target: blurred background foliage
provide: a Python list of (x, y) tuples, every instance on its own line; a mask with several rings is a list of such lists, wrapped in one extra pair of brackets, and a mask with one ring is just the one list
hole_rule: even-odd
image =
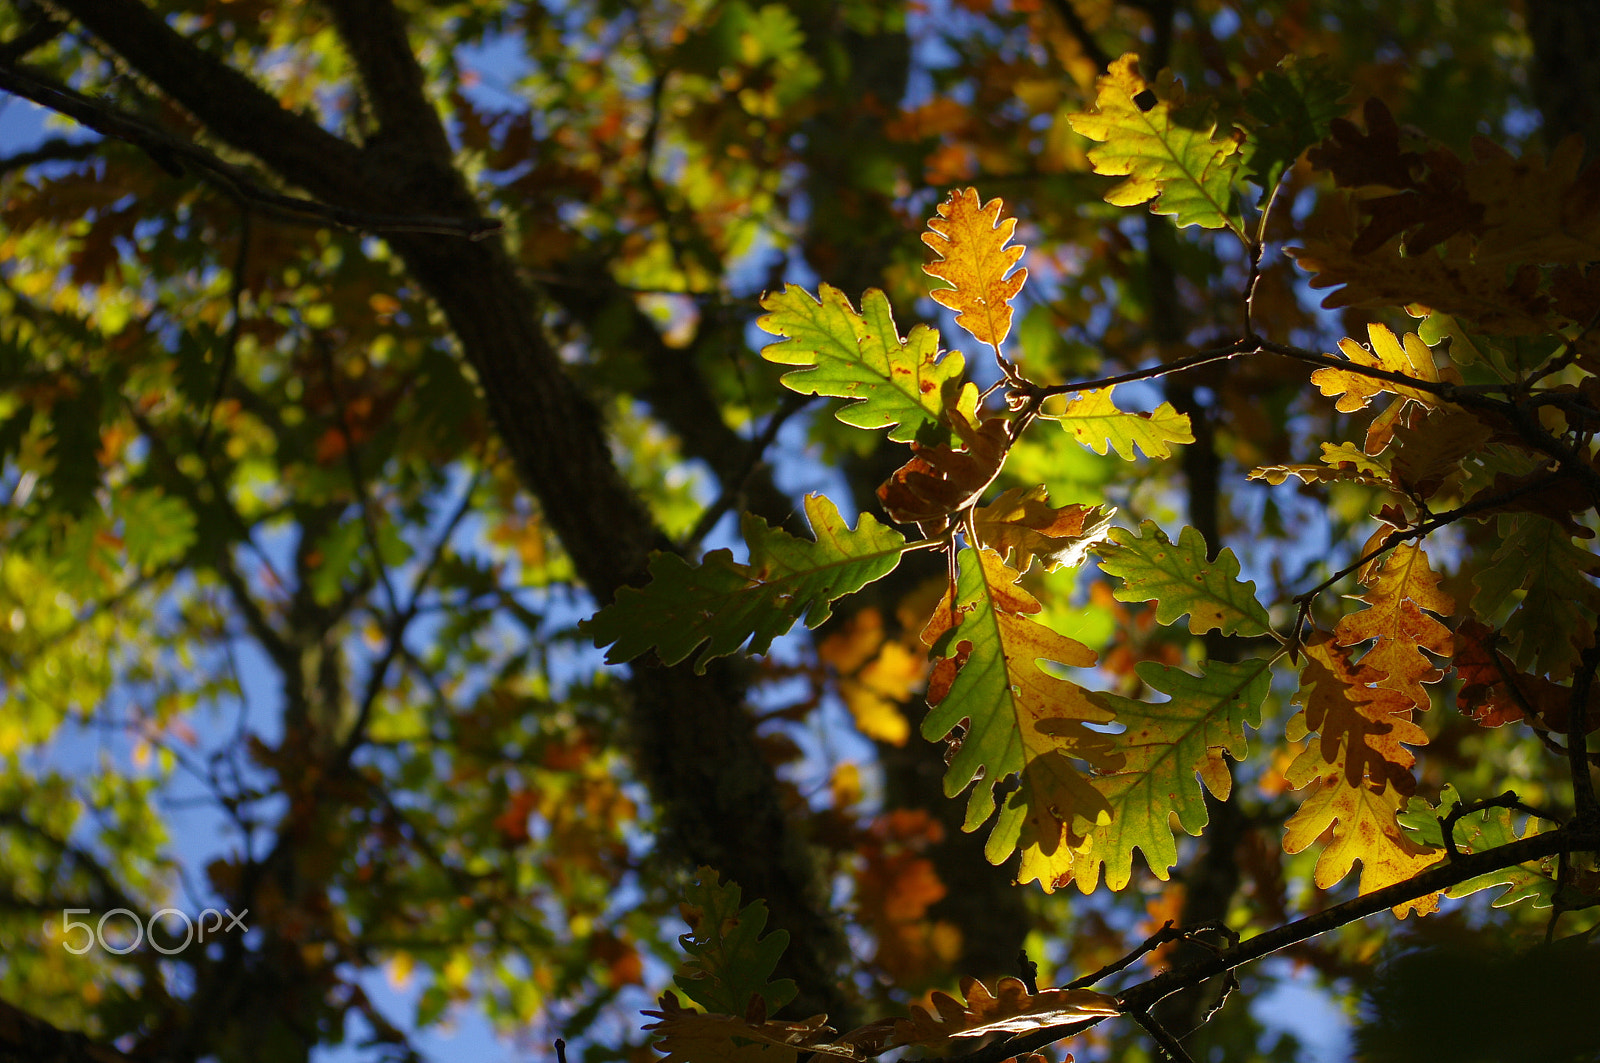
[[(530, 492), (449, 322), (388, 240), (262, 210), (136, 147), (57, 121), (41, 141), (4, 147), (0, 177), (0, 998), (153, 1059), (299, 1060), (346, 1042), (364, 1059), (409, 1058), (418, 1032), (473, 1011), (539, 1050), (559, 1034), (588, 1062), (649, 1059), (638, 1019), (674, 966), (684, 846), (658, 836), (676, 795), (647, 785), (631, 688), (575, 628), (597, 605), (551, 518), (568, 500)], [(759, 292), (789, 282), (886, 291), (902, 325), (942, 322), (922, 272), (924, 219), (952, 187), (1005, 198), (1032, 270), (1011, 347), (1035, 380), (1053, 384), (1166, 360), (1238, 335), (1245, 262), (1236, 244), (1109, 206), (1065, 115), (1086, 109), (1105, 60), (1129, 50), (1224, 104), (1285, 55), (1320, 56), (1352, 89), (1461, 152), (1475, 135), (1532, 150), (1546, 126), (1582, 127), (1546, 84), (1565, 75), (1526, 7), (1436, 0), (913, 0), (446, 0), (401, 5), (427, 91), (482, 215), (493, 218), (540, 329), (602, 421), (613, 457), (659, 533), (691, 552), (729, 542), (737, 509), (794, 527), (801, 492), (822, 488), (862, 509), (901, 457), (780, 391), (752, 327)], [(926, 667), (914, 623), (942, 589), (942, 561), (927, 555), (721, 680), (746, 701), (786, 819), (855, 965), (811, 994), (869, 1018), (965, 976), (1014, 973), (1023, 946), (1054, 985), (1116, 958), (1165, 920), (1218, 919), (1246, 934), (1338, 900), (1309, 886), (1315, 852), (1283, 856), (1284, 762), (1251, 760), (1170, 883), (1143, 871), (1123, 894), (1041, 893), (988, 864), (940, 789), (940, 751), (915, 739)], [(1235, 547), (1266, 601), (1283, 601), (1355, 557), (1368, 534), (1366, 488), (1246, 485), (1247, 469), (1302, 459), (1346, 427), (1290, 362), (1250, 361), (1144, 388), (1191, 414), (1199, 442), (1179, 458), (1130, 466), (1051, 439), (1020, 442), (999, 486), (1048, 484), (1052, 502), (1100, 503)], [(1512, 948), (1543, 933), (1544, 912), (1496, 913), (1490, 944), (1484, 905), (1460, 904), (1432, 960), (1402, 951), (1413, 930), (1388, 920), (1355, 925), (1245, 974), (1245, 991), (1195, 1041), (1196, 1058), (1310, 1060), (1339, 1037), (1326, 1023), (1284, 1020), (1311, 992), (1353, 1016), (1375, 959), (1403, 949), (1358, 1018), (1371, 1059), (1433, 1055), (1434, 1014), (1472, 1006), (1482, 982), (1528, 984)], [(335, 135), (365, 145), (381, 114), (323, 5), (267, 0), (160, 0), (163, 23)], [(275, 184), (274, 179), (69, 16), (25, 54), (30, 67)], [(1430, 713), (1421, 785), (1550, 801), (1559, 765), (1529, 732), (1483, 729), (1452, 711)], [(1091, 568), (1075, 585), (1036, 585), (1051, 624), (1101, 650), (1106, 688), (1137, 695), (1136, 662), (1195, 660), (1200, 645), (1112, 596)], [(63, 949), (61, 909), (198, 910), (248, 907), (250, 932), (167, 955)], [(1255, 305), (1263, 335), (1321, 349), (1364, 330), (1365, 315), (1322, 311), (1287, 257), (1269, 251)], [(1291, 171), (1271, 240), (1292, 242), (1326, 197), (1304, 169)], [(1136, 1032), (1106, 1023), (1073, 1048), (1079, 1059), (1150, 1059)], [(49, 12), (19, 0), (0, 6), (0, 41), (23, 41)], [(1469, 580), (1472, 543), (1458, 536), (1448, 584)], [(1269, 701), (1265, 739), (1281, 737), (1288, 691)], [(1485, 968), (1478, 982), (1454, 984), (1461, 955)]]

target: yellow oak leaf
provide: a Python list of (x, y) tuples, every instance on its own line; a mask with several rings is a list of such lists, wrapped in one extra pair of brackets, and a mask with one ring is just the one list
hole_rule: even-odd
[[(1436, 406), (1440, 400), (1431, 392), (1394, 381), (1379, 379), (1351, 370), (1327, 367), (1316, 370), (1310, 378), (1326, 396), (1339, 396), (1335, 409), (1348, 413), (1365, 408), (1377, 395), (1387, 392), (1399, 396), (1398, 400), (1376, 418), (1369, 429), (1365, 449), (1368, 455), (1378, 454), (1387, 446), (1407, 405), (1414, 402), (1424, 407)], [(1439, 374), (1430, 348), (1414, 333), (1405, 334), (1403, 341), (1384, 325), (1372, 322), (1368, 327), (1371, 350), (1350, 338), (1342, 339), (1338, 346), (1351, 363), (1433, 383), (1439, 383)]]
[(956, 322), (981, 343), (992, 346), (997, 354), (1011, 327), (1013, 309), (1009, 302), (1019, 293), (1029, 273), (1025, 267), (1011, 272), (1026, 250), (1023, 245), (1007, 246), (1015, 231), (1016, 218), (1001, 218), (1003, 203), (998, 197), (983, 204), (974, 188), (953, 191), (937, 208), (937, 216), (931, 219), (922, 239), (940, 258), (924, 267), (926, 273), (949, 283), (953, 287), (930, 292), (935, 301), (957, 312)]
[(1440, 577), (1430, 569), (1426, 552), (1413, 543), (1404, 543), (1391, 552), (1374, 575), (1368, 590), (1358, 598), (1370, 607), (1344, 616), (1335, 628), (1335, 639), (1341, 646), (1352, 647), (1373, 638), (1377, 643), (1361, 658), (1360, 666), (1377, 673), (1376, 687), (1403, 694), (1418, 711), (1430, 708), (1430, 699), (1423, 685), (1438, 682), (1444, 675), (1423, 653), (1423, 649), (1447, 658), (1454, 652), (1450, 631), (1424, 609), (1444, 617), (1454, 614), (1455, 600), (1438, 588)]
[[(1375, 670), (1352, 666), (1348, 651), (1321, 637), (1305, 645), (1306, 665), (1297, 699), (1305, 708), (1290, 720), (1286, 734), (1291, 743), (1310, 737), (1284, 775), (1290, 785), (1298, 789), (1309, 788), (1298, 811), (1286, 824), (1285, 852), (1296, 854), (1327, 834), (1330, 838), (1317, 863), (1313, 877), (1319, 888), (1329, 888), (1346, 876), (1358, 858), (1362, 864), (1360, 889), (1363, 894), (1404, 880), (1438, 861), (1443, 852), (1418, 844), (1402, 830), (1396, 815), (1416, 786), (1410, 769), (1416, 758), (1405, 746), (1425, 744), (1427, 735), (1411, 720), (1411, 703), (1405, 694), (1372, 685), (1380, 676)], [(1437, 894), (1396, 906), (1395, 915), (1402, 917), (1412, 909), (1423, 915), (1437, 908)]]
[(1135, 444), (1148, 457), (1165, 459), (1171, 456), (1170, 443), (1188, 444), (1194, 441), (1188, 416), (1179, 412), (1169, 403), (1162, 402), (1154, 412), (1124, 412), (1112, 402), (1113, 387), (1082, 393), (1070, 401), (1062, 412), (1042, 414), (1056, 420), (1083, 445), (1104, 456), (1112, 448), (1125, 460), (1135, 459)]

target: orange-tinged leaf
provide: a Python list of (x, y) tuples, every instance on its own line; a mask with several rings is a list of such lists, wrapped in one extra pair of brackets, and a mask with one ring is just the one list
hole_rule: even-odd
[(997, 865), (1018, 847), (1038, 846), (1048, 854), (1067, 844), (1070, 836), (1108, 815), (1107, 805), (1074, 761), (1086, 761), (1107, 771), (1119, 766), (1109, 737), (1084, 725), (1111, 721), (1112, 713), (1090, 701), (1087, 691), (1040, 668), (1041, 660), (1085, 668), (1097, 660), (1094, 651), (1028, 618), (1041, 606), (1017, 581), (1020, 575), (991, 550), (962, 550), (956, 603), (943, 602), (922, 635), (940, 658), (929, 686), (930, 711), (921, 725), (924, 738), (938, 742), (965, 720), (968, 731), (950, 760), (944, 783), (946, 796), (955, 796), (981, 777), (970, 796), (964, 829), (974, 831), (996, 811), (994, 788), (1010, 775), (1019, 774), (1022, 784), (1008, 795), (985, 848), (986, 856)]
[(913, 1004), (910, 1017), (895, 1024), (894, 1041), (903, 1045), (936, 1045), (953, 1038), (973, 1037), (997, 1032), (1018, 1033), (1079, 1020), (1120, 1014), (1113, 997), (1086, 989), (1045, 989), (1031, 995), (1020, 978), (1002, 977), (993, 993), (978, 979), (967, 977), (960, 982), (965, 1004), (943, 992), (932, 993), (931, 1009)]
[(1427, 735), (1412, 719), (1413, 704), (1404, 694), (1376, 686), (1379, 673), (1352, 664), (1349, 651), (1320, 635), (1304, 645), (1306, 664), (1295, 700), (1305, 708), (1289, 722), (1290, 741), (1296, 741), (1310, 733), (1321, 737), (1297, 757), (1287, 773), (1291, 785), (1302, 786), (1325, 765), (1342, 765), (1346, 782), (1355, 785), (1366, 779), (1390, 782), (1408, 793), (1415, 786), (1410, 771), (1416, 756), (1406, 747), (1426, 745)]
[(974, 510), (973, 521), (980, 543), (994, 550), (1020, 572), (1026, 572), (1037, 558), (1046, 570), (1080, 565), (1092, 545), (1104, 537), (1116, 510), (1078, 504), (1050, 507), (1046, 486), (1038, 485), (1028, 488), (1010, 488), (988, 504)]
[(878, 488), (877, 494), (888, 516), (896, 523), (942, 525), (945, 519), (975, 504), (999, 473), (1005, 461), (1011, 442), (1006, 418), (993, 418), (974, 429), (957, 410), (950, 413), (970, 443), (959, 449), (944, 445), (928, 447), (913, 443), (913, 457)]
[(1422, 685), (1437, 682), (1444, 676), (1421, 651), (1449, 657), (1453, 650), (1450, 631), (1428, 612), (1447, 617), (1454, 613), (1455, 600), (1437, 587), (1441, 578), (1430, 569), (1426, 552), (1413, 543), (1402, 543), (1383, 561), (1366, 593), (1358, 598), (1370, 607), (1343, 617), (1335, 628), (1335, 640), (1348, 648), (1374, 638), (1377, 643), (1361, 658), (1361, 667), (1378, 673), (1376, 686), (1403, 694), (1419, 711), (1430, 708), (1430, 699)]
[[(1484, 727), (1496, 727), (1526, 718), (1524, 706), (1535, 714), (1529, 721), (1532, 726), (1565, 734), (1570, 728), (1569, 715), (1573, 699), (1573, 688), (1553, 682), (1547, 678), (1518, 671), (1515, 664), (1495, 645), (1501, 641), (1498, 634), (1479, 621), (1470, 618), (1463, 621), (1455, 632), (1453, 664), (1461, 684), (1457, 696), (1459, 710)], [(1590, 733), (1600, 728), (1600, 688), (1591, 686), (1585, 717)]]
[[(1305, 706), (1288, 724), (1287, 736), (1292, 743), (1314, 732), (1284, 775), (1291, 786), (1310, 789), (1286, 827), (1285, 852), (1298, 853), (1331, 831), (1331, 838), (1318, 860), (1313, 877), (1319, 888), (1329, 888), (1347, 875), (1357, 859), (1362, 863), (1360, 891), (1366, 893), (1404, 880), (1436, 862), (1442, 853), (1419, 844), (1402, 831), (1396, 815), (1416, 786), (1410, 768), (1416, 757), (1404, 746), (1425, 744), (1427, 735), (1411, 720), (1411, 703), (1404, 694), (1372, 685), (1379, 673), (1350, 664), (1348, 651), (1321, 637), (1305, 645), (1306, 665), (1296, 699)], [(1437, 907), (1436, 894), (1396, 907), (1397, 917), (1413, 909), (1423, 915)]]
[(922, 233), (922, 241), (940, 257), (924, 267), (925, 273), (948, 282), (953, 287), (930, 292), (935, 301), (957, 312), (956, 322), (977, 340), (998, 350), (1010, 331), (1013, 313), (1010, 302), (1019, 293), (1029, 273), (1025, 267), (1012, 271), (1026, 250), (1023, 245), (1008, 246), (1016, 227), (1015, 218), (1002, 218), (1003, 203), (998, 197), (982, 204), (975, 188), (951, 191), (949, 199), (937, 206), (937, 216), (928, 221), (929, 232)]

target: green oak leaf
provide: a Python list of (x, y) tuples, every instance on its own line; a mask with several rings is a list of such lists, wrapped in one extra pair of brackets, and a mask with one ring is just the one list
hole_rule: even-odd
[(789, 942), (789, 932), (780, 929), (761, 936), (769, 915), (764, 901), (758, 899), (741, 908), (741, 888), (735, 882), (721, 883), (715, 869), (702, 866), (697, 870), (695, 880), (685, 891), (680, 911), (691, 930), (677, 939), (687, 956), (674, 976), (674, 983), (696, 1003), (713, 1013), (743, 1017), (754, 995), (763, 998), (768, 1014), (794, 999), (798, 989), (792, 979), (768, 981)]
[(1114, 737), (1116, 750), (1126, 758), (1123, 768), (1093, 780), (1113, 811), (1109, 821), (1092, 828), (1073, 855), (1072, 874), (1083, 893), (1095, 889), (1103, 866), (1108, 889), (1121, 890), (1131, 879), (1133, 849), (1140, 849), (1152, 871), (1164, 881), (1178, 857), (1170, 816), (1191, 836), (1199, 836), (1208, 819), (1201, 783), (1218, 799), (1226, 799), (1231, 789), (1231, 776), (1223, 755), (1242, 761), (1247, 752), (1244, 727), (1260, 728), (1260, 711), (1271, 686), (1270, 661), (1253, 659), (1237, 662), (1209, 661), (1202, 676), (1147, 660), (1135, 668), (1148, 687), (1171, 696), (1166, 703), (1147, 703), (1104, 692), (1090, 697), (1113, 712), (1126, 731)]
[[(1506, 889), (1491, 902), (1493, 907), (1502, 908), (1530, 899), (1534, 908), (1549, 908), (1556, 891), (1554, 857), (1494, 870), (1459, 883), (1446, 891), (1448, 897), (1462, 898), (1486, 889), (1502, 886)], [(1461, 851), (1467, 853), (1481, 852), (1520, 840), (1513, 823), (1512, 810), (1504, 807), (1491, 807), (1462, 816), (1453, 824), (1452, 835)], [(1454, 787), (1446, 783), (1441, 789), (1439, 806), (1435, 807), (1420, 797), (1412, 797), (1398, 817), (1401, 826), (1426, 845), (1443, 848), (1443, 819), (1462, 802)], [(1540, 833), (1538, 820), (1531, 816), (1521, 837), (1525, 838)]]
[(1208, 561), (1205, 540), (1194, 527), (1185, 527), (1174, 545), (1153, 521), (1144, 521), (1137, 534), (1125, 529), (1113, 529), (1109, 542), (1099, 544), (1094, 548), (1101, 558), (1101, 569), (1122, 579), (1124, 585), (1113, 592), (1116, 599), (1126, 602), (1156, 601), (1158, 624), (1170, 625), (1187, 612), (1190, 632), (1197, 635), (1216, 629), (1227, 635), (1256, 636), (1271, 631), (1269, 614), (1255, 596), (1254, 582), (1239, 580), (1240, 565), (1230, 548), (1222, 549), (1214, 562)]
[(1242, 176), (1269, 192), (1276, 187), (1284, 173), (1306, 149), (1327, 137), (1333, 121), (1346, 111), (1341, 102), (1350, 87), (1331, 73), (1326, 57), (1304, 58), (1288, 56), (1273, 68), (1263, 71), (1244, 96), (1244, 107), (1250, 119), (1242, 153)]
[(676, 554), (656, 553), (650, 561), (651, 582), (642, 588), (622, 588), (615, 601), (582, 625), (598, 647), (610, 646), (606, 661), (613, 664), (631, 660), (654, 647), (664, 664), (678, 664), (706, 642), (694, 666), (702, 673), (710, 659), (735, 653), (748, 641), (748, 653), (763, 653), (799, 619), (812, 629), (831, 616), (831, 602), (884, 576), (896, 567), (906, 544), (903, 536), (864, 513), (857, 529), (850, 529), (830, 499), (810, 494), (804, 506), (817, 541), (801, 540), (748, 514), (741, 525), (750, 553), (749, 563), (737, 563), (728, 549), (712, 551), (695, 567)]
[(1238, 141), (1230, 136), (1214, 141), (1215, 122), (1182, 102), (1182, 86), (1165, 77), (1153, 87), (1138, 73), (1137, 56), (1129, 52), (1111, 64), (1108, 73), (1099, 77), (1094, 111), (1068, 116), (1075, 131), (1104, 145), (1090, 150), (1088, 156), (1097, 173), (1127, 177), (1104, 196), (1112, 205), (1131, 206), (1151, 201), (1152, 213), (1173, 216), (1178, 227), (1197, 225), (1213, 229), (1228, 227), (1241, 231), (1229, 212), (1234, 177), (1239, 167)]
[(840, 290), (822, 283), (818, 300), (794, 284), (764, 296), (760, 305), (769, 312), (757, 320), (760, 329), (785, 338), (762, 349), (762, 357), (774, 363), (804, 367), (784, 374), (782, 384), (798, 393), (853, 399), (835, 414), (841, 422), (865, 429), (890, 428), (890, 440), (934, 445), (948, 440), (950, 424), (946, 410), (958, 405), (964, 372), (964, 359), (958, 351), (939, 356), (937, 331), (919, 323), (904, 340), (898, 334), (886, 295), (876, 288), (864, 294), (859, 314)]

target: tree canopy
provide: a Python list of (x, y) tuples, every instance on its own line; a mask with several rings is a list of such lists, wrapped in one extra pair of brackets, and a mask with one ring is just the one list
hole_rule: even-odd
[(828, 1058), (1296, 1060), (1319, 1034), (1270, 1013), (1275, 992), (1298, 983), (1353, 1013), (1362, 1058), (1596, 1059), (1598, 852), (1600, 299), (1600, 5), (1343, 0), (629, 0), (324, 0), (15, 0), (0, 8), (0, 90), (58, 115), (46, 139), (0, 151), (0, 1060), (420, 1058), (417, 1036), (472, 1011), (542, 1058), (787, 1063)]

